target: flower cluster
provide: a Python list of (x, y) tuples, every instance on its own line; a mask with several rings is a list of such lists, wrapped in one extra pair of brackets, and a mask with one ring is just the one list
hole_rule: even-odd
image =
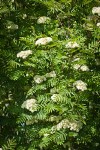
[(97, 27), (100, 27), (100, 21), (98, 24), (97, 22)]
[(46, 78), (44, 76), (36, 75), (34, 78), (35, 83), (39, 84), (43, 82), (44, 81), (46, 81)]
[(51, 133), (53, 133), (57, 130), (58, 132), (59, 130), (68, 128), (72, 131), (76, 131), (77, 133), (79, 131), (82, 125), (80, 122), (74, 121), (70, 121), (67, 119), (65, 119), (63, 120), (55, 126), (54, 125), (51, 129)]
[(46, 77), (52, 77), (52, 78), (56, 77), (56, 75), (55, 71), (51, 71), (51, 72), (46, 74)]
[(22, 18), (24, 19), (28, 16), (26, 14), (23, 14)]
[(23, 108), (27, 109), (32, 112), (37, 111), (37, 103), (35, 102), (38, 102), (34, 99), (29, 99), (25, 101), (24, 101), (22, 105), (21, 104), (21, 108)]
[(77, 89), (82, 91), (87, 90), (87, 84), (81, 80), (78, 80), (74, 82), (73, 87), (74, 85)]
[(72, 67), (76, 70), (78, 70), (80, 67), (80, 65), (78, 64), (76, 64)]
[(46, 38), (41, 38), (36, 41), (35, 44), (36, 45), (45, 45), (51, 42), (52, 42), (52, 38), (50, 37), (44, 37)]
[(79, 44), (75, 42), (69, 42), (64, 46), (67, 48), (78, 48), (79, 46)]
[(46, 75), (43, 76), (37, 75), (34, 77), (34, 81), (39, 84), (43, 82), (44, 81), (46, 81), (46, 77), (47, 78), (51, 77), (52, 78), (56, 77), (56, 75), (55, 71), (51, 71), (51, 72), (46, 74)]
[(54, 94), (51, 96), (51, 100), (54, 102), (56, 102), (58, 98), (59, 94)]
[(100, 17), (100, 7), (93, 7), (92, 10), (93, 15), (94, 14), (98, 14)]
[(81, 66), (80, 64), (76, 64), (72, 67), (76, 70), (86, 71), (90, 71), (89, 70), (88, 66), (84, 65)]
[(28, 56), (32, 54), (32, 51), (30, 50), (25, 50), (27, 51), (22, 51), (17, 54), (17, 57), (20, 58), (26, 59)]
[(7, 26), (7, 28), (13, 30), (17, 30), (18, 29), (18, 25), (14, 24), (11, 24)]
[(43, 24), (51, 20), (49, 19), (51, 18), (44, 16), (42, 16), (38, 18), (37, 23), (39, 24)]
[(83, 64), (80, 68), (81, 71), (89, 71), (89, 70), (88, 66), (84, 65)]

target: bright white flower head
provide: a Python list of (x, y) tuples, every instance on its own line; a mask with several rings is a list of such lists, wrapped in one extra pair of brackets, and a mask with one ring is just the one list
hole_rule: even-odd
[(69, 128), (70, 128), (70, 123), (68, 119), (64, 119), (63, 121), (62, 119), (63, 127), (64, 129)]
[(74, 85), (77, 89), (82, 91), (87, 90), (87, 84), (85, 83), (81, 80), (76, 80), (78, 81), (74, 82), (73, 87)]
[(54, 94), (51, 96), (51, 100), (55, 102), (56, 102), (58, 98), (57, 99), (58, 95), (59, 94)]
[(34, 78), (34, 81), (38, 84), (43, 83), (41, 82), (46, 81), (46, 78), (42, 76), (38, 75), (37, 74)]
[(84, 65), (83, 64), (80, 68), (81, 71), (89, 71), (89, 70), (88, 66)]
[(55, 71), (51, 71), (51, 72), (46, 74), (46, 77), (53, 77), (51, 78), (56, 77), (56, 75)]
[(44, 37), (46, 38), (41, 38), (36, 41), (35, 44), (36, 45), (45, 45), (51, 42), (52, 42), (52, 38), (50, 37)]
[(100, 27), (100, 21), (98, 24), (97, 22), (97, 27)]
[(94, 14), (98, 14), (100, 17), (100, 7), (93, 7), (92, 10), (93, 15)]
[(80, 64), (76, 64), (72, 67), (76, 70), (86, 71), (90, 71), (89, 70), (88, 66), (84, 65), (81, 66)]
[(76, 70), (78, 70), (80, 67), (80, 65), (78, 64), (76, 64), (72, 67)]
[(72, 122), (71, 124), (70, 122), (70, 130), (72, 130), (77, 131), (78, 129), (78, 124), (76, 122)]
[(27, 99), (29, 100), (24, 101), (21, 107), (21, 108), (25, 108), (32, 112), (37, 111), (37, 103), (35, 102), (38, 102), (34, 99)]
[(75, 42), (69, 42), (64, 46), (67, 48), (78, 48), (79, 46), (79, 44)]
[(81, 123), (74, 121), (70, 121), (67, 119), (62, 120), (60, 123), (59, 122), (56, 126), (56, 130), (59, 130), (63, 128), (65, 129), (68, 128), (71, 130), (76, 131), (78, 132), (81, 127)]
[(32, 51), (30, 50), (25, 50), (27, 51), (22, 51), (17, 54), (17, 57), (20, 58), (26, 59), (28, 56), (32, 54)]
[(57, 124), (56, 128), (58, 129), (56, 130), (59, 130), (63, 128), (63, 122), (61, 120), (61, 122)]
[(38, 18), (37, 23), (39, 24), (43, 24), (47, 22), (48, 21), (50, 21), (50, 18), (45, 16), (42, 16)]

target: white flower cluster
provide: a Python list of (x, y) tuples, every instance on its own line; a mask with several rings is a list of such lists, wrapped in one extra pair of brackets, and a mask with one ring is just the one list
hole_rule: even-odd
[(14, 30), (18, 29), (18, 25), (14, 24), (10, 24), (12, 25), (8, 25), (7, 28), (10, 29)]
[(80, 65), (78, 64), (76, 64), (72, 67), (76, 70), (78, 70), (80, 67)]
[(25, 50), (27, 51), (22, 51), (17, 54), (17, 57), (20, 58), (26, 59), (28, 56), (32, 54), (32, 51), (30, 50)]
[(46, 74), (46, 77), (52, 77), (52, 78), (56, 77), (56, 75), (55, 71), (51, 71), (51, 72)]
[(41, 38), (36, 41), (35, 44), (36, 45), (45, 45), (51, 42), (52, 42), (52, 38), (50, 37), (44, 37), (46, 38)]
[(57, 129), (58, 131), (63, 128), (64, 129), (68, 128), (72, 131), (74, 131), (78, 132), (80, 129), (82, 125), (80, 122), (74, 121), (70, 121), (67, 119), (65, 119), (63, 120), (55, 126), (54, 125), (51, 129), (51, 133), (54, 133)]
[(89, 71), (89, 70), (88, 66), (84, 65), (83, 64), (80, 68), (81, 71)]
[(46, 78), (44, 76), (36, 75), (34, 78), (35, 83), (39, 84), (43, 82), (44, 81), (46, 81)]
[(86, 71), (90, 71), (89, 70), (88, 66), (84, 65), (81, 66), (80, 64), (76, 64), (72, 67), (76, 70)]
[(2, 148), (0, 148), (0, 150), (2, 150)]
[(69, 42), (64, 46), (67, 48), (78, 48), (79, 46), (80, 45), (76, 42)]
[(54, 94), (51, 96), (51, 100), (54, 102), (56, 102), (58, 98), (59, 94)]
[(100, 21), (98, 24), (97, 22), (97, 27), (100, 27)]
[(46, 78), (51, 77), (53, 78), (57, 76), (56, 75), (55, 71), (50, 71), (52, 72), (48, 73), (47, 74), (43, 76), (37, 75), (34, 77), (34, 81), (39, 84), (43, 82), (44, 81), (46, 81)]
[(49, 19), (51, 18), (44, 16), (42, 16), (38, 18), (37, 23), (39, 24), (43, 24), (51, 20)]
[(24, 101), (22, 105), (21, 104), (21, 108), (23, 108), (24, 110), (24, 108), (29, 110), (29, 111), (33, 112), (37, 111), (37, 103), (35, 102), (38, 102), (34, 99), (29, 99), (25, 101)]
[(78, 81), (74, 82), (73, 87), (74, 85), (77, 89), (82, 91), (87, 90), (87, 84), (81, 80), (76, 80)]
[(100, 17), (100, 7), (93, 7), (92, 10), (93, 15), (94, 14), (98, 14)]

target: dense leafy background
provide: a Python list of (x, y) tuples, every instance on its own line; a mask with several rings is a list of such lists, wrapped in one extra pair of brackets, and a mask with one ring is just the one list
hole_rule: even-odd
[[(100, 21), (100, 17), (96, 14), (92, 15), (92, 8), (100, 6), (99, 0), (33, 0), (1, 0), (0, 3), (0, 78), (1, 76), (0, 85), (0, 146), (4, 150), (37, 150), (41, 149), (50, 150), (59, 150), (66, 149), (71, 150), (75, 149), (80, 150), (98, 150), (100, 141), (100, 75), (99, 71), (100, 67), (100, 50), (99, 46), (100, 42), (100, 28), (96, 25)], [(81, 122), (81, 128), (79, 132), (68, 129), (70, 128), (51, 131), (52, 128), (66, 118), (72, 120)], [(21, 106), (24, 101), (32, 98), (36, 98), (38, 105), (38, 110), (32, 113), (26, 109), (22, 109)], [(49, 77), (45, 81), (40, 84), (35, 83), (34, 78), (37, 74), (43, 77), (55, 70), (56, 76), (55, 78)], [(81, 80), (87, 83), (87, 91), (80, 91), (73, 87), (73, 83), (78, 80)], [(36, 46), (35, 41), (42, 37), (52, 37), (53, 41), (49, 44), (42, 46)], [(24, 50), (32, 50), (32, 55), (31, 55), (25, 59), (17, 58), (17, 53)], [(65, 48), (65, 45), (70, 41), (75, 41), (80, 45), (79, 48), (71, 49)], [(86, 65), (89, 67), (89, 71), (82, 71), (73, 69), (74, 64)], [(38, 17), (45, 16), (52, 18), (47, 23), (41, 24), (37, 24)], [(58, 94), (55, 102), (50, 99), (53, 94)], [(80, 60), (75, 61), (73, 60), (80, 57)]]

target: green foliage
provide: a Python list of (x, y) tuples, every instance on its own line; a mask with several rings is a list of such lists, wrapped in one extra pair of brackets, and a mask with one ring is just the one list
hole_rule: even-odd
[[(99, 0), (47, 0), (6, 0), (8, 1), (0, 0), (0, 22), (1, 26), (0, 35), (0, 75), (1, 79), (0, 84), (0, 147), (4, 150), (57, 150), (66, 149), (71, 150), (75, 149), (80, 150), (86, 149), (87, 150), (98, 150), (100, 141), (99, 127), (100, 125), (100, 72), (99, 74), (100, 67), (100, 47), (99, 49), (100, 41), (100, 26), (96, 26), (100, 21), (100, 16), (97, 14), (92, 14), (92, 8), (100, 6)], [(35, 44), (39, 40), (37, 39), (49, 37), (49, 43), (47, 39), (42, 40), (46, 44)], [(74, 43), (77, 47), (69, 47)], [(78, 81), (80, 85), (76, 85)], [(29, 100), (33, 100), (32, 102), (27, 101)]]
[(5, 145), (2, 146), (2, 149), (5, 150), (14, 150), (16, 146), (16, 141), (13, 139), (8, 139), (8, 140)]

